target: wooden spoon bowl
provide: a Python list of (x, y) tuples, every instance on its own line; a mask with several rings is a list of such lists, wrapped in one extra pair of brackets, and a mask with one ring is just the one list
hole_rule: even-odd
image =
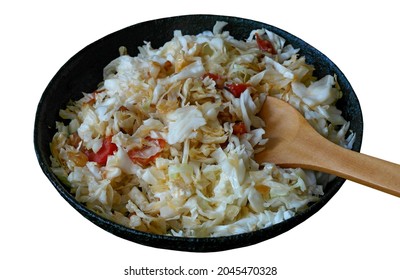
[(257, 154), (255, 158), (259, 163), (266, 162), (271, 162), (283, 167), (299, 167), (312, 170), (320, 171), (338, 176), (376, 189), (400, 197), (400, 165), (383, 160), (350, 150), (344, 148), (331, 142), (319, 134), (296, 109), (286, 102), (273, 97), (268, 97), (261, 110), (260, 115), (265, 121), (267, 126), (266, 131), (268, 142), (265, 150)]

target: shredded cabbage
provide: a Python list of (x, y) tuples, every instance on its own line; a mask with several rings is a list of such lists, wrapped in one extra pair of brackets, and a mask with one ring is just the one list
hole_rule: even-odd
[[(120, 47), (121, 55), (103, 69), (104, 80), (95, 92), (87, 93), (60, 111), (60, 116), (67, 121), (57, 123), (57, 131), (51, 143), (53, 172), (69, 185), (77, 200), (104, 217), (128, 227), (152, 233), (191, 237), (223, 236), (257, 230), (283, 221), (292, 217), (323, 195), (323, 188), (332, 177), (321, 173), (299, 169), (283, 169), (271, 163), (258, 164), (254, 159), (254, 154), (262, 150), (269, 141), (264, 137), (266, 124), (257, 115), (268, 95), (283, 99), (299, 110), (319, 133), (338, 144), (350, 148), (356, 136), (349, 131), (349, 125), (335, 105), (341, 94), (334, 76), (328, 75), (319, 80), (312, 76), (314, 68), (306, 63), (304, 57), (281, 37), (268, 30), (262, 29), (253, 30), (245, 41), (234, 39), (224, 28), (227, 22), (217, 22), (212, 31), (205, 31), (197, 35), (184, 35), (178, 30), (173, 33), (173, 38), (158, 49), (145, 42), (135, 57), (128, 55), (126, 48)], [(273, 52), (263, 50), (259, 44), (267, 44)]]

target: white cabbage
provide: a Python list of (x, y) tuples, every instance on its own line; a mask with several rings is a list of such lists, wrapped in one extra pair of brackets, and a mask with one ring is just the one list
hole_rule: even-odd
[[(266, 125), (257, 115), (268, 95), (284, 99), (301, 112), (320, 133), (332, 141), (349, 148), (356, 137), (349, 130), (349, 125), (334, 104), (342, 96), (337, 87), (335, 77), (329, 75), (319, 80), (312, 76), (313, 66), (307, 64), (294, 48), (278, 35), (266, 29), (253, 30), (245, 41), (236, 39), (223, 29), (227, 22), (217, 22), (212, 31), (205, 31), (197, 35), (185, 35), (179, 30), (175, 31), (171, 40), (155, 50), (149, 41), (139, 48), (139, 54), (134, 57), (128, 55), (126, 49), (121, 48), (121, 56), (110, 62), (103, 70), (104, 80), (95, 92), (83, 94), (81, 99), (60, 110), (60, 116), (70, 123), (56, 123), (57, 131), (51, 144), (53, 172), (71, 187), (71, 191), (78, 200), (97, 213), (124, 226), (147, 232), (180, 236), (220, 236), (242, 233), (267, 227), (290, 218), (323, 195), (323, 187), (333, 176), (301, 169), (284, 169), (270, 163), (258, 164), (252, 157), (269, 143), (264, 134)], [(278, 54), (263, 53), (258, 48), (255, 38), (256, 32), (271, 42)], [(237, 96), (227, 88), (226, 84), (246, 84), (246, 89)], [(105, 147), (105, 138), (112, 142)], [(103, 153), (103, 162), (97, 159)]]
[(183, 142), (191, 135), (193, 131), (206, 124), (206, 122), (203, 116), (201, 111), (195, 106), (186, 106), (169, 113), (167, 116), (168, 133), (167, 138), (167, 142), (170, 144), (174, 144)]
[(335, 83), (333, 76), (328, 75), (323, 78), (313, 83), (307, 87), (303, 84), (298, 82), (292, 82), (292, 88), (294, 93), (301, 98), (304, 103), (311, 107), (314, 107), (318, 105), (329, 105), (333, 103), (340, 97), (340, 93), (337, 89), (333, 87)]
[(221, 34), (223, 29), (228, 23), (226, 22), (221, 21), (217, 21), (213, 28), (213, 34), (216, 35)]

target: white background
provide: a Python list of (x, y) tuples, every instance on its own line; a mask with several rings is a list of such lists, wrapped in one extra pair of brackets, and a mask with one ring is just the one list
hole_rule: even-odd
[[(337, 64), (349, 79), (361, 102), (365, 122), (362, 152), (396, 162), (400, 162), (398, 130), (400, 96), (399, 9), (395, 1), (266, 1), (121, 1), (23, 1), (13, 0), (0, 3), (0, 34), (1, 144), (0, 229), (1, 279), (133, 279), (133, 276), (123, 276), (123, 269), (129, 267), (175, 267), (216, 269), (217, 266), (278, 266), (278, 275), (270, 279), (399, 279), (400, 199), (348, 181), (334, 198), (320, 211), (305, 222), (284, 234), (254, 246), (216, 253), (191, 253), (157, 249), (136, 244), (117, 237), (95, 226), (68, 205), (48, 181), (38, 165), (33, 146), (33, 126), (36, 106), (48, 82), (67, 60), (86, 45), (112, 32), (141, 21), (176, 15), (202, 13), (231, 15), (253, 19), (277, 26), (303, 39), (323, 52)], [(202, 279), (242, 279), (246, 277), (213, 275)], [(150, 276), (146, 279), (163, 278)]]

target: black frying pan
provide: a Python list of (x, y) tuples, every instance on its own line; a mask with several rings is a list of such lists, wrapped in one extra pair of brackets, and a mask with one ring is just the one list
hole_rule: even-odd
[(49, 83), (42, 96), (37, 108), (34, 130), (34, 146), (39, 163), (44, 173), (60, 194), (68, 203), (89, 220), (100, 227), (118, 236), (134, 242), (154, 247), (185, 251), (205, 252), (226, 250), (251, 245), (274, 237), (287, 231), (301, 223), (317, 212), (322, 207), (335, 195), (346, 180), (337, 178), (327, 185), (323, 197), (304, 211), (285, 221), (261, 230), (247, 233), (223, 237), (207, 238), (192, 238), (157, 235), (130, 229), (100, 217), (75, 200), (69, 192), (67, 187), (52, 173), (51, 169), (49, 144), (55, 132), (55, 122), (60, 120), (58, 116), (59, 110), (65, 107), (70, 99), (76, 100), (81, 97), (82, 92), (93, 92), (102, 78), (103, 68), (112, 60), (119, 56), (118, 47), (126, 46), (130, 55), (134, 56), (137, 52), (137, 47), (143, 45), (143, 41), (150, 41), (155, 49), (160, 47), (166, 42), (172, 39), (174, 30), (181, 30), (183, 34), (195, 35), (203, 31), (212, 29), (216, 21), (225, 21), (229, 23), (224, 29), (237, 39), (246, 39), (251, 30), (265, 27), (271, 31), (283, 37), (296, 48), (301, 48), (300, 54), (305, 55), (307, 62), (315, 66), (315, 76), (320, 78), (328, 74), (336, 74), (340, 86), (344, 94), (342, 99), (338, 102), (337, 107), (343, 111), (343, 116), (351, 122), (351, 130), (356, 132), (357, 138), (353, 146), (353, 150), (360, 151), (363, 129), (363, 122), (361, 109), (357, 98), (350, 84), (338, 67), (323, 54), (316, 49), (300, 39), (276, 27), (263, 23), (235, 17), (211, 15), (188, 15), (149, 21), (133, 25), (104, 37), (84, 48), (65, 63)]

